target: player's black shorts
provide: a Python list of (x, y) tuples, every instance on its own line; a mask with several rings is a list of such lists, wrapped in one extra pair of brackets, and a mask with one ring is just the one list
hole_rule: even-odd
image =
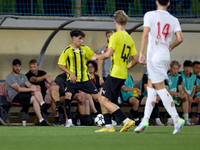
[(30, 105), (31, 96), (32, 98), (31, 92), (28, 92), (24, 93), (18, 93), (14, 98), (12, 101), (13, 102), (20, 103), (22, 105)]
[(101, 92), (102, 96), (103, 96), (107, 98), (112, 102), (116, 104), (117, 104), (118, 96), (120, 92), (121, 87), (122, 87), (123, 84), (124, 86), (125, 79), (121, 79), (112, 77), (109, 75), (108, 75), (106, 80), (103, 85), (102, 94)]
[(87, 80), (89, 81), (81, 82), (72, 83), (69, 81), (66, 82), (65, 92), (69, 92), (72, 93), (73, 96), (80, 90), (86, 93), (93, 94), (98, 94), (98, 90), (91, 80)]

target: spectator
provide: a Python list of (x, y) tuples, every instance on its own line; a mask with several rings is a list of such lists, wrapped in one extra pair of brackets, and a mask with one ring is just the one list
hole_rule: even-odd
[[(188, 118), (189, 117), (188, 112), (188, 102), (187, 95), (184, 93), (182, 83), (182, 78), (180, 74), (178, 73), (181, 66), (181, 64), (177, 61), (175, 60), (171, 62), (170, 66), (170, 70), (167, 75), (169, 79), (167, 79), (168, 86), (167, 88), (172, 96), (175, 104), (179, 106), (181, 103), (182, 102), (183, 117), (185, 120), (185, 125), (191, 125), (191, 124)], [(171, 118), (169, 118), (167, 124), (168, 126), (173, 124), (173, 122)]]
[[(61, 103), (60, 105), (59, 92), (59, 86), (51, 79), (49, 74), (48, 74), (44, 71), (43, 70), (39, 70), (39, 65), (37, 61), (38, 60), (32, 59), (29, 63), (30, 70), (26, 75), (28, 79), (31, 83), (35, 85), (39, 85), (40, 86), (43, 98), (48, 105), (49, 103), (49, 107), (51, 106), (52, 109), (55, 117), (55, 125), (62, 125), (61, 121), (59, 119), (59, 115), (58, 110), (62, 108)], [(47, 90), (46, 84), (50, 85), (49, 86), (49, 88)], [(47, 114), (47, 112), (44, 112), (44, 114)]]
[[(102, 85), (106, 79), (109, 73), (111, 65), (111, 59), (110, 57), (108, 58), (103, 60), (99, 59), (98, 60), (98, 73), (100, 81), (100, 85)], [(107, 31), (106, 32), (106, 36), (107, 44), (99, 49), (98, 53), (103, 53), (107, 50), (110, 37), (114, 32), (113, 30), (109, 30)]]
[[(144, 73), (141, 81), (140, 84), (140, 89), (142, 94), (140, 95), (142, 96), (139, 96), (140, 105), (144, 105), (146, 104), (147, 96), (148, 96), (147, 93), (147, 87), (148, 77), (148, 73), (145, 73), (145, 75)], [(152, 113), (154, 116), (156, 125), (159, 126), (164, 126), (164, 125), (160, 119), (159, 104), (160, 98), (157, 94), (157, 97), (155, 105), (153, 109), (153, 113)]]
[[(197, 78), (196, 81), (196, 87), (195, 96), (200, 97), (200, 75), (199, 77), (200, 69), (200, 62), (198, 61), (194, 61), (193, 64), (193, 74), (195, 74)], [(199, 118), (200, 117), (196, 117), (195, 124), (198, 124)]]
[(195, 95), (196, 87), (196, 81), (197, 77), (192, 72), (191, 74), (192, 66), (192, 62), (189, 60), (185, 60), (183, 64), (183, 71), (180, 72), (181, 75), (183, 80), (183, 87), (184, 87), (183, 89), (187, 96), (188, 100), (188, 109), (189, 117), (191, 120), (192, 114), (191, 115), (192, 104), (194, 103), (198, 105), (197, 108), (196, 112), (199, 117), (200, 113), (200, 97), (199, 97)]
[(27, 78), (24, 74), (20, 73), (21, 67), (21, 62), (19, 59), (15, 59), (12, 63), (12, 71), (6, 78), (6, 87), (9, 96), (13, 102), (19, 103), (23, 106), (28, 106), (33, 103), (33, 107), (38, 118), (40, 123), (38, 124), (41, 126), (49, 126), (44, 119), (41, 114), (40, 110), (40, 106), (41, 106), (41, 110), (45, 111), (46, 109), (46, 104), (43, 100), (42, 93), (41, 95), (41, 90), (40, 86), (34, 85), (33, 85), (29, 82)]
[(134, 88), (134, 83), (132, 77), (129, 75), (127, 75), (127, 77), (125, 81), (123, 86), (121, 88), (122, 101), (125, 102), (130, 103), (128, 104), (132, 105), (132, 109), (130, 111), (131, 114), (134, 121), (135, 121), (135, 125), (139, 125), (140, 121), (139, 120), (138, 107), (139, 109), (139, 101), (138, 99), (134, 97), (133, 92), (134, 91), (136, 90), (139, 96), (140, 94), (141, 96), (141, 90), (137, 88)]

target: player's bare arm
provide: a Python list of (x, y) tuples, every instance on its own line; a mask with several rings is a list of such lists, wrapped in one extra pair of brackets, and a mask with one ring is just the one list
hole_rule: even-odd
[(134, 55), (132, 60), (128, 63), (127, 68), (128, 69), (133, 68), (131, 67), (135, 66), (139, 61), (137, 53), (136, 55)]
[(181, 31), (177, 31), (176, 33), (175, 31), (176, 39), (170, 46), (169, 49), (171, 51), (183, 41), (182, 31), (181, 33)]
[(101, 59), (103, 60), (104, 59), (108, 58), (112, 56), (114, 50), (112, 48), (108, 48), (105, 53), (101, 54), (96, 54), (92, 56), (92, 60)]
[(150, 29), (149, 27), (144, 27), (143, 30), (142, 38), (141, 43), (140, 53), (139, 56), (139, 62), (145, 65), (146, 63), (146, 57), (144, 55), (144, 51), (147, 46), (148, 42), (148, 36)]
[(70, 82), (75, 83), (76, 83), (77, 77), (69, 70), (64, 66), (63, 65), (59, 65), (59, 68), (65, 72), (65, 73), (70, 74), (70, 78), (71, 78)]

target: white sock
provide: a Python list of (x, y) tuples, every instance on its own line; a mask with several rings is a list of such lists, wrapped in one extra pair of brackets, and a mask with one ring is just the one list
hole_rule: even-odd
[(67, 119), (69, 121), (66, 121), (72, 123), (72, 119)]
[(170, 115), (174, 122), (174, 123), (178, 123), (178, 119), (179, 117), (177, 111), (175, 107), (175, 105), (171, 96), (168, 91), (164, 88), (165, 89), (157, 90), (156, 91), (157, 93), (160, 97), (162, 101), (165, 108)]
[(106, 128), (111, 129), (112, 128), (112, 124), (106, 124), (106, 126), (105, 124)]
[(40, 123), (45, 119), (43, 118), (39, 120)]
[(144, 120), (149, 120), (150, 116), (155, 105), (157, 94), (156, 96), (156, 92), (155, 89), (151, 88), (147, 86), (147, 90), (148, 96), (146, 101), (144, 115), (143, 120), (146, 121)]
[(127, 118), (123, 121), (124, 124), (125, 122), (130, 120), (131, 119)]
[(43, 100), (40, 104), (41, 107), (45, 102)]
[(156, 121), (161, 121), (160, 118), (156, 118)]

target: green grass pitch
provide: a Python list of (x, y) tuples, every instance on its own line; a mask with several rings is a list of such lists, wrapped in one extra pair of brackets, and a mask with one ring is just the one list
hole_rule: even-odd
[(4, 126), (0, 126), (0, 150), (193, 150), (200, 149), (200, 126), (184, 126), (178, 134), (174, 135), (172, 133), (174, 128), (166, 126), (162, 127), (151, 126), (146, 129), (143, 133), (139, 134), (134, 133), (134, 127), (130, 128), (128, 132), (121, 133), (119, 132), (122, 127), (115, 127), (116, 132), (112, 133), (95, 133), (94, 130), (100, 129), (100, 127), (73, 127), (69, 128), (65, 127), (47, 127), (31, 126), (21, 127), (12, 126), (8, 127)]

